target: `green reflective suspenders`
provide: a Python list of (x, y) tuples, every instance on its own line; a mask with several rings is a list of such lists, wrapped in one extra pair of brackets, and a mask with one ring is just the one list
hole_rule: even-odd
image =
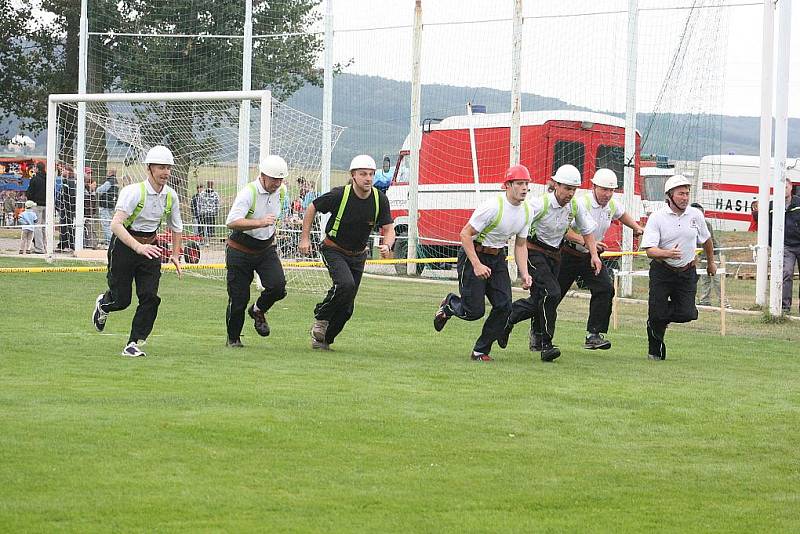
[[(475, 240), (478, 244), (482, 243), (486, 236), (498, 226), (502, 219), (504, 210), (503, 195), (498, 195), (498, 211), (492, 222), (479, 233)], [(529, 206), (527, 202), (523, 200), (522, 203), (524, 205), (526, 226), (527, 226), (529, 217)]]
[[(336, 237), (340, 224), (349, 196), (352, 185), (349, 184), (344, 187), (343, 196), (333, 225), (329, 234), (330, 237)], [(372, 190), (375, 206), (375, 211), (373, 223), (373, 228), (377, 222), (379, 211), (379, 199), (377, 190), (374, 186)]]
[[(132, 214), (125, 220), (123, 224), (126, 228), (130, 228), (135, 220), (144, 208), (147, 194), (146, 190), (145, 183), (141, 181), (140, 186), (140, 199)], [(172, 196), (168, 191), (166, 202), (166, 208), (162, 215), (159, 225), (171, 215), (173, 200)]]
[[(257, 193), (257, 188), (254, 182), (247, 183), (247, 187), (251, 190), (251, 205), (245, 216), (247, 219), (251, 218), (254, 213), (256, 207)], [(280, 218), (282, 214), (283, 210), (283, 206), (285, 201), (286, 192), (286, 188), (283, 183), (279, 188), (279, 195), (280, 205), (278, 218)]]

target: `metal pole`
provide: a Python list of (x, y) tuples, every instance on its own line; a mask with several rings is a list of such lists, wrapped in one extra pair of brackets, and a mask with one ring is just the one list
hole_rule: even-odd
[(763, 308), (767, 305), (769, 255), (768, 237), (768, 211), (770, 180), (772, 129), (772, 108), (773, 86), (772, 70), (774, 59), (774, 7), (773, 0), (764, 0), (762, 39), (761, 107), (760, 140), (760, 176), (758, 200), (759, 208), (758, 216), (756, 289), (755, 302)]
[(522, 0), (514, 0), (513, 32), (512, 41), (512, 71), (511, 96), (510, 152), (509, 157), (510, 166), (517, 165), (520, 161), (520, 123), (521, 101), (521, 62), (523, 11)]
[(260, 137), (261, 141), (260, 146), (259, 160), (263, 159), (270, 153), (271, 131), (271, 101), (272, 99), (270, 90), (265, 90), (262, 95), (261, 102), (260, 129)]
[(470, 118), (469, 126), (470, 146), (472, 162), (473, 180), (476, 194), (478, 195), (477, 202), (480, 202), (480, 183), (475, 134), (474, 123), (472, 119), (473, 116), (472, 103), (468, 101), (467, 106), (467, 114)]
[[(638, 0), (629, 0), (628, 8), (627, 75), (626, 105), (626, 117), (624, 159), (624, 197), (625, 207), (637, 221), (640, 217), (638, 205), (634, 203), (635, 162), (636, 156), (636, 87), (638, 43), (637, 35), (638, 19)], [(633, 234), (630, 228), (623, 226), (623, 234), (622, 251), (633, 251)], [(624, 274), (622, 278), (622, 296), (630, 296), (632, 292), (632, 278), (630, 274)], [(628, 273), (632, 271), (633, 255), (626, 254), (622, 258), (622, 271)]]
[[(84, 178), (86, 131), (86, 102), (78, 102), (77, 136), (74, 163), (76, 175), (76, 209), (74, 222), (75, 226), (75, 253), (83, 249), (85, 218), (84, 207), (84, 195), (85, 185)], [(88, 37), (88, 0), (81, 0), (79, 48), (78, 93), (85, 94), (87, 83)]]
[(783, 0), (779, 3), (777, 64), (776, 79), (776, 119), (773, 194), (773, 218), (770, 281), (770, 315), (777, 316), (782, 313), (783, 267), (785, 196), (787, 145), (789, 76), (791, 32), (791, 0)]
[[(237, 184), (239, 190), (248, 183), (249, 165), (250, 121), (250, 100), (243, 100), (240, 105), (238, 152), (238, 172)], [(249, 91), (251, 87), (252, 43), (252, 0), (245, 0), (245, 10), (244, 33), (242, 63), (243, 72), (242, 77), (242, 91)]]
[(46, 189), (46, 225), (45, 232), (47, 236), (47, 261), (52, 263), (54, 251), (54, 241), (55, 193), (54, 189), (55, 185), (58, 128), (57, 119), (57, 104), (51, 100), (48, 103), (48, 127), (46, 161), (47, 184)]
[[(420, 70), (422, 35), (422, 11), (421, 0), (415, 0), (415, 15), (413, 31), (411, 101), (410, 134), (411, 143), (410, 152), (410, 173), (408, 207), (408, 236), (407, 259), (416, 259), (419, 236), (417, 223), (418, 219), (419, 154), (422, 134), (420, 122), (421, 116), (421, 75)], [(416, 274), (416, 264), (410, 261), (407, 265), (407, 274), (412, 275)]]
[(333, 0), (326, 0), (324, 47), (324, 76), (323, 80), (322, 141), (321, 179), (320, 190), (325, 193), (330, 190), (331, 165), (332, 155), (332, 106), (333, 84), (333, 46), (334, 42), (333, 21)]

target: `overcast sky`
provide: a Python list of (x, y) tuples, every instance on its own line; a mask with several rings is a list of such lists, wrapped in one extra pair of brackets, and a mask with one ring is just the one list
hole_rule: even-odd
[[(524, 91), (559, 97), (572, 103), (614, 111), (624, 108), (626, 14), (627, 0), (571, 0), (566, 2), (523, 0), (525, 21), (522, 83)], [(698, 14), (703, 25), (694, 29), (687, 53), (683, 54), (683, 73), (675, 76), (672, 95), (662, 95), (661, 105), (679, 110), (690, 99), (703, 102), (694, 111), (717, 111), (731, 115), (760, 115), (761, 42), (763, 6), (755, 0), (707, 0), (698, 4), (726, 4), (725, 10), (704, 9)], [(506, 90), (510, 87), (510, 47), (513, 0), (423, 0), (423, 83), (497, 87)], [(408, 80), (410, 76), (411, 30), (391, 27), (413, 24), (414, 0), (333, 0), (335, 27), (337, 31), (335, 54), (337, 61), (355, 61), (346, 71)], [(650, 112), (658, 99), (661, 80), (675, 54), (688, 10), (660, 8), (690, 6), (690, 0), (641, 0), (638, 110)], [(800, 116), (800, 7), (794, 2), (789, 107), (790, 116)], [(441, 25), (447, 21), (502, 20), (469, 25)], [(388, 28), (373, 32), (346, 32), (358, 28)], [(583, 16), (547, 18), (552, 15), (566, 13)], [(533, 71), (548, 71), (547, 76), (536, 76)], [(546, 57), (558, 58), (557, 63), (547, 63)], [(604, 63), (601, 69), (587, 63)], [(732, 6), (747, 3), (756, 5)]]

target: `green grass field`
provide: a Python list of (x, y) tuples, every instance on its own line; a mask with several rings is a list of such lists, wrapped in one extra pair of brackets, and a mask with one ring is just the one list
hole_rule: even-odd
[(543, 364), (528, 351), (525, 328), (516, 328), (507, 350), (494, 349), (495, 363), (473, 363), (467, 357), (481, 324), (452, 320), (441, 334), (434, 333), (430, 320), (441, 297), (454, 285), (364, 279), (355, 314), (329, 354), (310, 350), (308, 332), (318, 295), (294, 291), (269, 314), (272, 336), (262, 340), (246, 322), (243, 351), (224, 348), (226, 292), (222, 283), (168, 274), (162, 277), (162, 307), (144, 359), (125, 359), (118, 355), (127, 338), (132, 310), (113, 314), (103, 335), (94, 331), (89, 320), (94, 298), (104, 287), (104, 274), (0, 275), (4, 317), (0, 360), (0, 532), (186, 531), (451, 532), (608, 531), (790, 532), (800, 530), (800, 394), (797, 389), (799, 324), (764, 324), (756, 317), (729, 316), (730, 337), (719, 337), (717, 315), (701, 312), (700, 321), (668, 329), (669, 359), (663, 363), (646, 360), (645, 307), (628, 303), (621, 308), (621, 329), (611, 332), (613, 350), (592, 352), (580, 348), (588, 303), (578, 298), (563, 302), (556, 340), (565, 354), (553, 364)]

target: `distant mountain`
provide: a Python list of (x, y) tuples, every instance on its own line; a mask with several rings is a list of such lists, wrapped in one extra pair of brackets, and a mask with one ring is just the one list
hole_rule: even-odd
[[(371, 153), (378, 161), (385, 153), (391, 156), (393, 163), (409, 130), (410, 104), (410, 83), (371, 76), (342, 74), (335, 77), (333, 100), (333, 122), (345, 128), (334, 150), (333, 168), (346, 168), (352, 156), (359, 153)], [(698, 159), (704, 155), (714, 153), (759, 154), (760, 119), (756, 117), (674, 114), (662, 114), (654, 118), (648, 114), (638, 114), (637, 127), (646, 140), (642, 152), (667, 154), (674, 159)], [(465, 113), (467, 101), (486, 106), (488, 113), (508, 112), (510, 103), (510, 92), (480, 87), (463, 87), (440, 85), (423, 85), (422, 90), (422, 118), (441, 118)], [(322, 116), (322, 88), (308, 85), (302, 88), (287, 101), (288, 105), (316, 117)], [(558, 99), (526, 93), (522, 95), (522, 110), (566, 109), (589, 110)], [(789, 119), (788, 151), (790, 156), (800, 156), (800, 119)], [(46, 146), (46, 131), (35, 136), (28, 132), (18, 132), (34, 137), (37, 143), (36, 153), (44, 154)], [(16, 123), (12, 117), (10, 132), (17, 133)]]
[[(409, 131), (410, 101), (410, 83), (369, 76), (342, 74), (335, 77), (333, 100), (333, 123), (346, 127), (334, 151), (333, 160), (334, 167), (345, 168), (353, 154), (366, 152), (378, 159), (384, 154), (396, 155)], [(759, 154), (760, 119), (756, 117), (745, 117), (710, 115), (662, 114), (653, 119), (651, 114), (640, 113), (637, 117), (637, 129), (648, 139), (643, 148), (644, 153), (664, 153), (675, 159), (697, 159), (711, 153)], [(422, 118), (442, 118), (465, 113), (467, 101), (484, 105), (489, 113), (508, 112), (510, 104), (510, 92), (493, 89), (436, 85), (423, 85), (422, 90)], [(307, 85), (288, 100), (289, 105), (317, 117), (321, 117), (322, 88)], [(555, 109), (589, 110), (560, 100), (527, 93), (522, 95), (522, 109), (528, 111)], [(788, 150), (790, 156), (800, 156), (800, 119), (789, 119)]]

